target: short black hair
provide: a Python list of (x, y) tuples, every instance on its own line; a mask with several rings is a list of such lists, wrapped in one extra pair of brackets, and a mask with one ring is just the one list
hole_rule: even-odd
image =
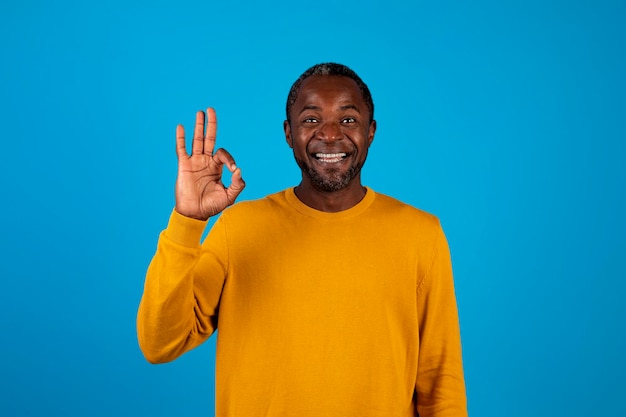
[(344, 76), (350, 78), (355, 81), (370, 112), (370, 124), (374, 119), (374, 103), (369, 89), (360, 77), (351, 69), (344, 65), (330, 62), (317, 64), (306, 70), (292, 85), (288, 95), (286, 106), (286, 114), (287, 120), (290, 124), (290, 111), (299, 94), (302, 83), (307, 78), (314, 75), (327, 75)]

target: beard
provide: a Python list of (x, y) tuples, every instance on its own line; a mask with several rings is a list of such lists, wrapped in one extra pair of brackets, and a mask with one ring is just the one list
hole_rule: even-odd
[(320, 191), (329, 192), (335, 192), (341, 190), (347, 186), (352, 180), (358, 176), (365, 161), (350, 166), (348, 170), (343, 171), (336, 168), (328, 168), (320, 171), (307, 164), (306, 162), (296, 157), (296, 162), (302, 171), (309, 179), (314, 187)]

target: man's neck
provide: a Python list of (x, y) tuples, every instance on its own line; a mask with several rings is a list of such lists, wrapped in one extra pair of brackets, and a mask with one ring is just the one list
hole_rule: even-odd
[(295, 194), (301, 202), (310, 207), (323, 212), (340, 212), (352, 208), (362, 200), (366, 193), (366, 188), (361, 185), (360, 181), (350, 185), (338, 191), (324, 191), (316, 189), (313, 185), (303, 180), (294, 190)]

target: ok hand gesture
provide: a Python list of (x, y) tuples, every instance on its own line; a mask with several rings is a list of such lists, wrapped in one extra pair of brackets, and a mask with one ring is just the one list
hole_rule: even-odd
[[(185, 133), (182, 125), (178, 125), (176, 131), (176, 148), (178, 160), (178, 174), (176, 184), (176, 211), (185, 216), (197, 219), (204, 220), (219, 213), (227, 207), (233, 204), (245, 185), (241, 175), (241, 170), (237, 167), (233, 158), (226, 150), (220, 148), (214, 153), (217, 125), (216, 115), (213, 108), (208, 108), (206, 134), (204, 130), (205, 114), (201, 111), (197, 111), (191, 155), (187, 154), (185, 143)], [(222, 172), (224, 164), (232, 174), (231, 185), (226, 188), (222, 180)]]

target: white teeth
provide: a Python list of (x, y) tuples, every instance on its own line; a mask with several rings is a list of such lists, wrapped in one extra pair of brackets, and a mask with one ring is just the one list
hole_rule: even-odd
[(342, 159), (346, 157), (346, 153), (316, 153), (315, 156), (317, 159), (323, 162), (330, 163), (338, 162), (342, 160)]

